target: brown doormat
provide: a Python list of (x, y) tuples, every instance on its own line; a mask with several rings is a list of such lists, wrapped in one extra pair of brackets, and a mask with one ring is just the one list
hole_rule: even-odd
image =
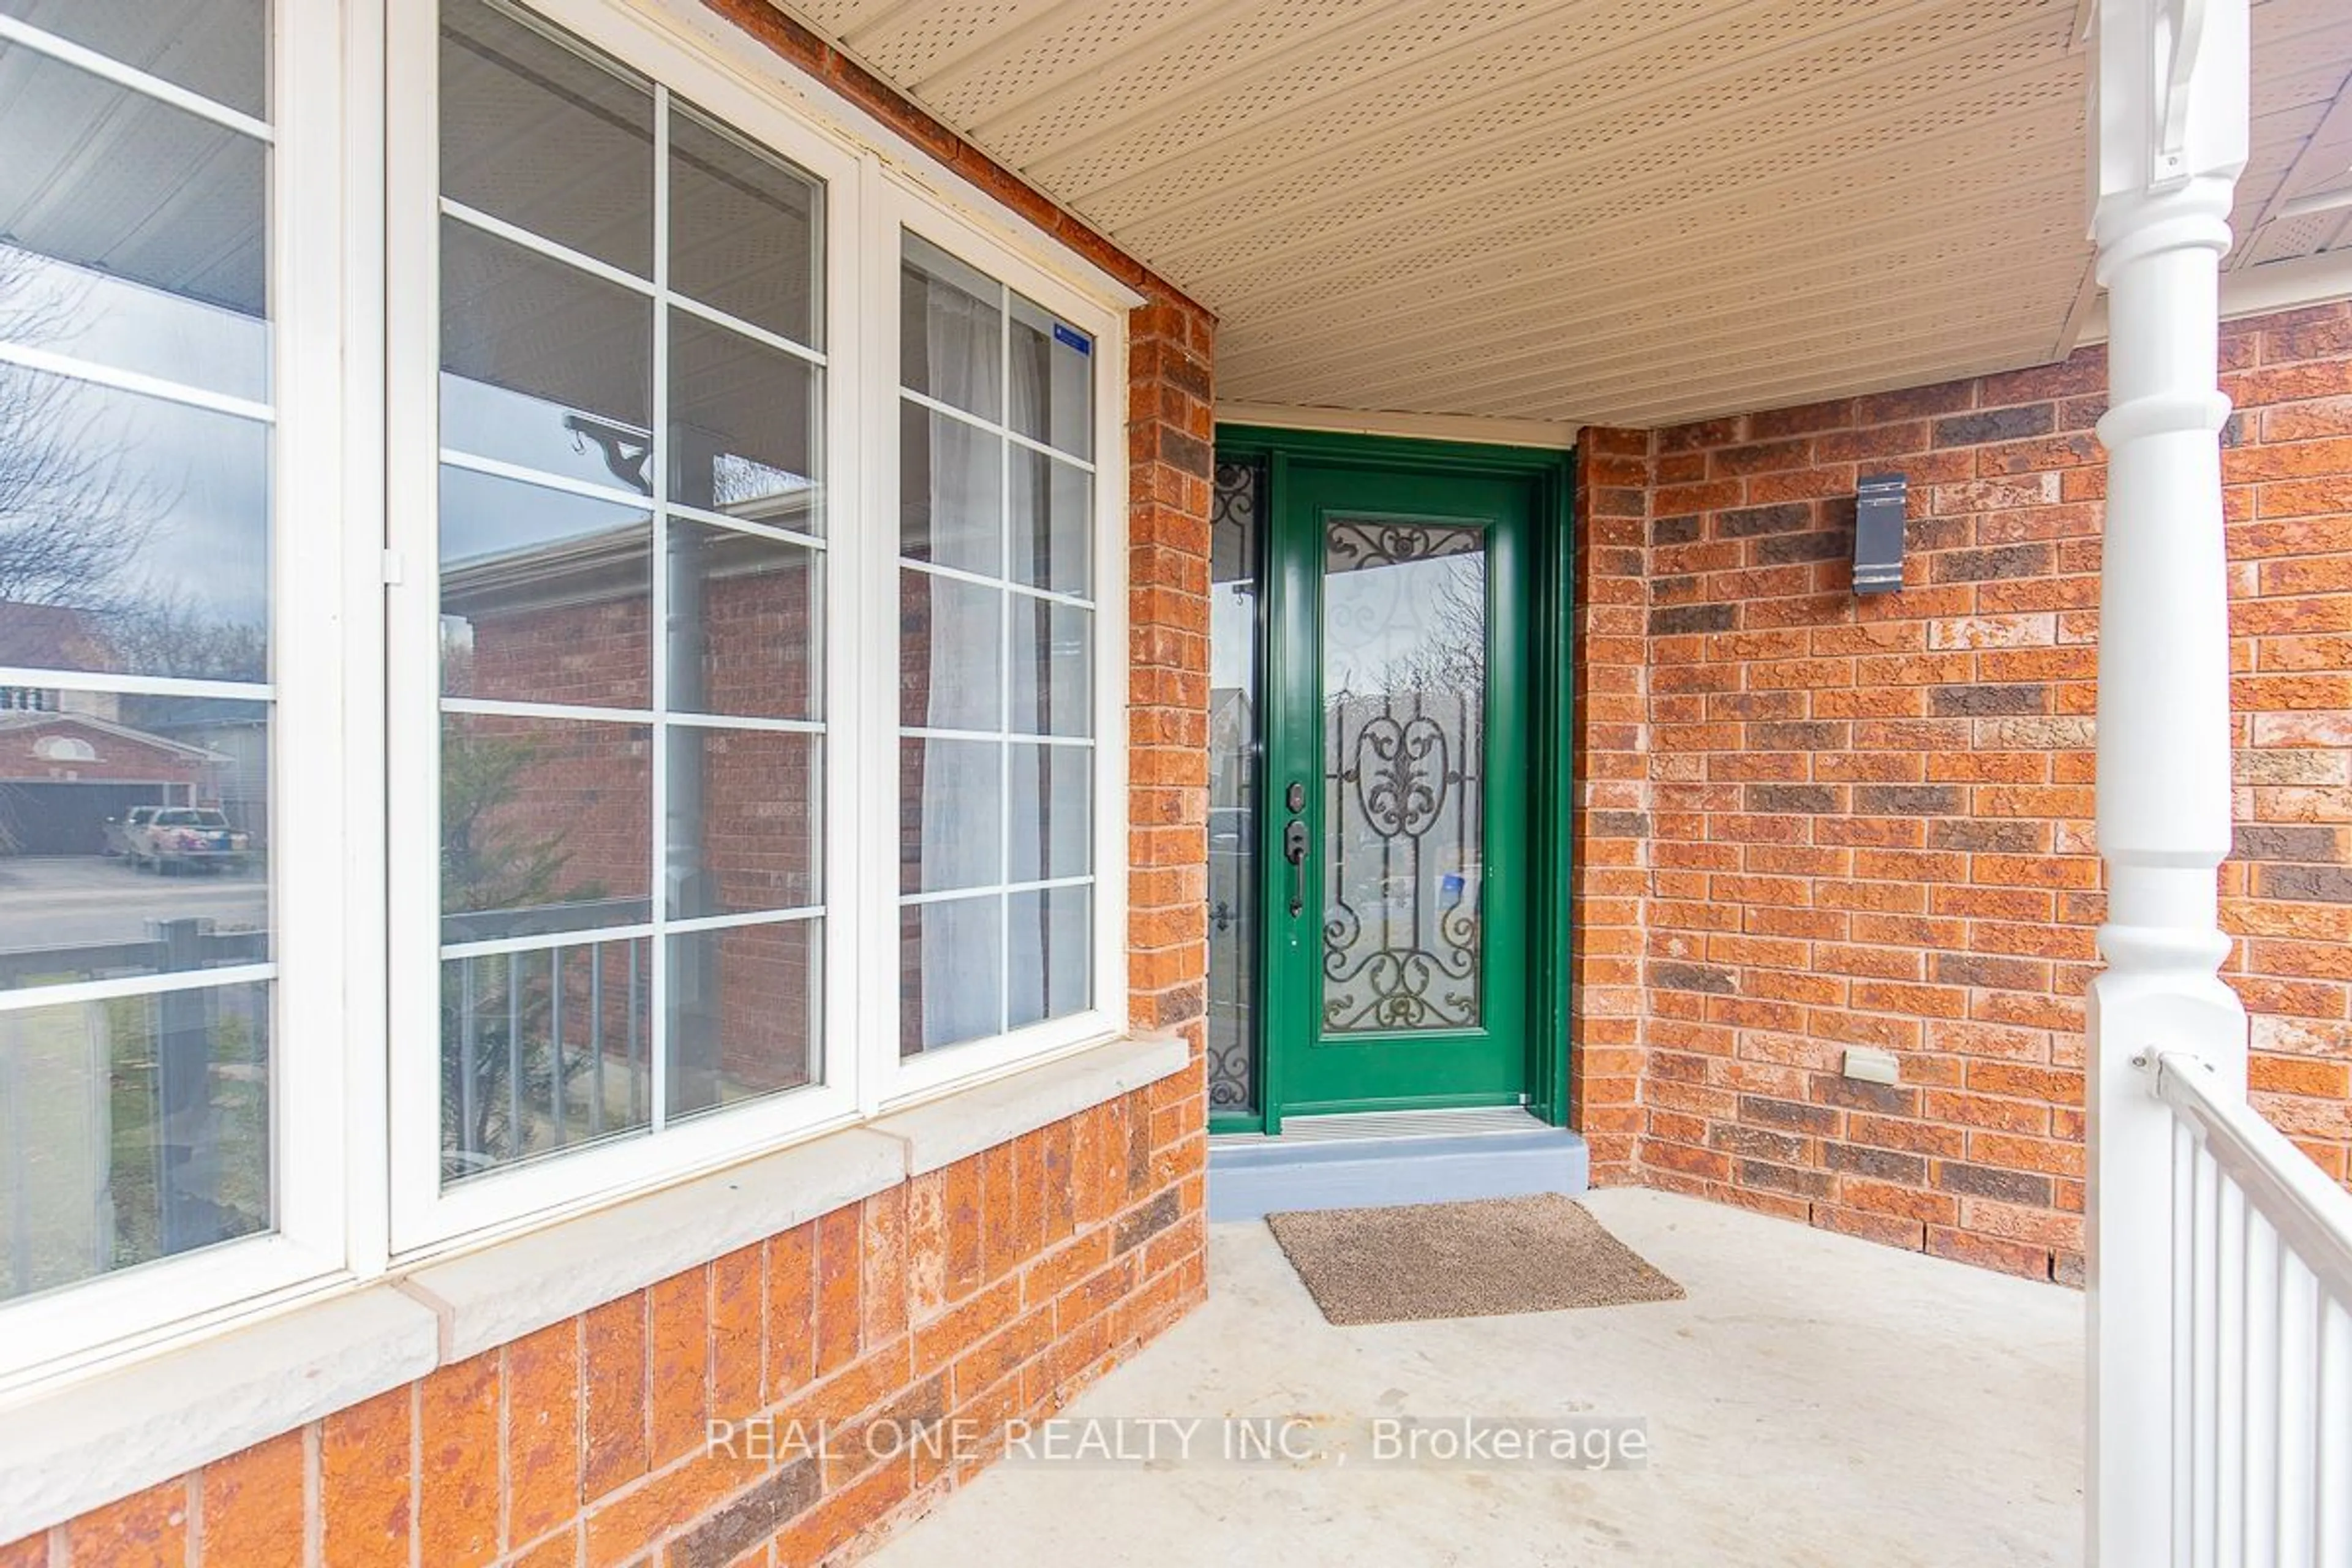
[(1268, 1226), (1329, 1323), (1345, 1326), (1553, 1310), (1683, 1299), (1685, 1291), (1606, 1231), (1583, 1206), (1557, 1193), (1431, 1205), (1269, 1214)]

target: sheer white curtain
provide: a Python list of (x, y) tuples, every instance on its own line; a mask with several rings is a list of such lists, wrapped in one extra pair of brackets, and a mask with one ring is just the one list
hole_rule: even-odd
[[(927, 908), (921, 955), (923, 1039), (950, 1041), (992, 1036), (1001, 1028), (1003, 974), (1001, 900), (991, 897)], [(1001, 403), (1003, 320), (1000, 306), (933, 280), (926, 294), (923, 324), (930, 396), (965, 409), (996, 410)], [(1004, 722), (1003, 596), (933, 578), (929, 603), (929, 682), (932, 692), (972, 690), (988, 668), (995, 671), (985, 725), (957, 719), (955, 726), (1001, 730)], [(922, 886), (943, 886), (967, 876), (974, 844), (995, 845), (997, 858), (986, 881), (1002, 881), (1004, 827), (1002, 787), (976, 787), (967, 769), (933, 763), (925, 768), (921, 809)], [(935, 416), (928, 480), (935, 561), (946, 538), (988, 544), (954, 563), (995, 577), (1003, 573), (1003, 456), (992, 463), (961, 460), (961, 440), (944, 447), (936, 435), (945, 421)], [(1001, 438), (965, 426), (954, 434), (1001, 446)], [(1002, 745), (989, 761), (1001, 778)]]

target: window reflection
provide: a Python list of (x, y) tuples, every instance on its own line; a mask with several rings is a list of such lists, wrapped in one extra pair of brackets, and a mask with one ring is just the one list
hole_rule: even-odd
[[(269, 148), (259, 129), (222, 123), (18, 44), (0, 47), (0, 342), (20, 357), (0, 365), (0, 665), (13, 668), (0, 692), (0, 1300), (23, 1296), (270, 1230), (278, 1204), (270, 1163), (274, 1065), (271, 767)], [(255, 118), (266, 116), (266, 6), (257, 0), (176, 0), (163, 8), (47, 0), (0, 0), (0, 12)], [(58, 1002), (61, 985), (105, 984), (103, 998)], [(104, 384), (127, 374), (142, 379), (137, 394)]]
[(268, 147), (250, 136), (11, 43), (0, 47), (0, 338), (244, 398), (267, 396)]
[(649, 494), (653, 308), (643, 295), (450, 218), (442, 225), (442, 440), (450, 447), (579, 482)]
[[(820, 1061), (825, 560), (822, 447), (824, 368), (791, 346), (817, 337), (823, 185), (681, 104), (671, 114), (669, 231), (655, 231), (653, 87), (582, 43), (502, 5), (453, 0), (444, 6), (443, 188), (462, 208), (443, 222), (440, 548), (444, 1178), (451, 1181), (816, 1081)], [(656, 431), (656, 360), (667, 367), (664, 426)]]
[(518, 5), (474, 3), (443, 6), (439, 80), (442, 188), (448, 197), (640, 277), (651, 277), (653, 234), (653, 100), (649, 85), (615, 62), (572, 41)]
[(137, 5), (105, 4), (95, 0), (0, 0), (0, 15), (11, 16), (249, 115), (265, 117), (270, 0), (152, 0)]
[(8, 435), (0, 460), (0, 662), (56, 669), (238, 681), (268, 679), (269, 431), (255, 420), (0, 363), (0, 422)]
[(596, 721), (460, 712), (445, 715), (441, 741), (441, 876), (444, 942), (454, 943), (645, 922), (649, 917), (650, 872), (645, 836), (651, 811), (651, 727)]

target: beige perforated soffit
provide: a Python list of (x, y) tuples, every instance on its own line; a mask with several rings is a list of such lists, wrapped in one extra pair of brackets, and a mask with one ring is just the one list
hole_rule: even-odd
[(2242, 178), (2234, 226), (2242, 239), (2229, 264), (2241, 272), (2352, 248), (2352, 59), (2316, 50), (2301, 68), (2264, 78), (2256, 88), (2253, 153), (2246, 177)]
[[(819, 31), (1221, 313), (1220, 395), (1261, 405), (1532, 421), (1649, 423), (1830, 396), (2040, 362), (2065, 351), (2091, 316), (2084, 210), (2082, 0), (806, 0), (796, 8)], [(2338, 112), (2352, 68), (2352, 14), (2342, 0), (2257, 0), (2255, 145), (2240, 201), (2241, 266), (2313, 254), (2345, 241), (2352, 209), (2305, 202), (2348, 125)]]

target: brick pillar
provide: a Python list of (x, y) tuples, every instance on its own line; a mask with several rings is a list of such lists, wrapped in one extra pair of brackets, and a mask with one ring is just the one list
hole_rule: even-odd
[(1646, 541), (1651, 438), (1644, 431), (1592, 429), (1583, 432), (1575, 466), (1572, 652), (1574, 737), (1572, 845), (1570, 1103), (1573, 1123), (1588, 1141), (1596, 1184), (1632, 1180), (1641, 1119), (1643, 912), (1648, 876)]
[(1131, 479), (1129, 529), (1130, 1013), (1138, 1028), (1181, 1029), (1199, 1056), (1204, 1047), (1210, 522), (1213, 465), (1213, 322), (1206, 313), (1181, 303), (1160, 302), (1130, 314), (1129, 443)]

